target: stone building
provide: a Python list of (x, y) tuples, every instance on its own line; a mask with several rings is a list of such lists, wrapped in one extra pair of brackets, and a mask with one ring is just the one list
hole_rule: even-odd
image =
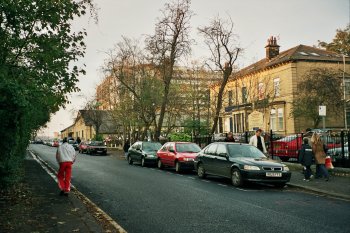
[[(293, 102), (298, 94), (297, 84), (306, 73), (312, 69), (317, 68), (329, 68), (337, 70), (341, 70), (350, 71), (350, 59), (346, 58), (343, 66), (343, 57), (336, 53), (304, 45), (299, 45), (282, 52), (280, 52), (280, 48), (275, 37), (270, 37), (265, 47), (266, 53), (266, 57), (257, 62), (242, 69), (232, 75), (226, 87), (223, 106), (217, 129), (218, 132), (227, 132), (231, 131), (237, 133), (254, 130), (256, 128), (261, 128), (266, 131), (271, 129), (277, 133), (285, 135), (303, 131), (313, 123), (303, 119), (295, 119), (291, 114)], [(327, 112), (326, 125), (329, 128), (344, 128), (344, 111), (340, 112)], [(214, 86), (211, 91), (211, 99), (214, 100), (219, 86)], [(346, 83), (350, 83), (350, 79), (346, 79)]]

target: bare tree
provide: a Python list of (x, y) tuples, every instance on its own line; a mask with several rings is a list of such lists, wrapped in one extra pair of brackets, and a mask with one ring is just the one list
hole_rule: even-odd
[(100, 110), (98, 110), (99, 103), (95, 100), (91, 100), (87, 102), (83, 110), (80, 110), (81, 114), (84, 115), (85, 120), (87, 125), (90, 125), (94, 127), (95, 131), (95, 137), (97, 138), (99, 134), (100, 130), (101, 127), (104, 122), (104, 117), (106, 113), (106, 111)]
[(229, 78), (233, 71), (233, 66), (239, 55), (242, 50), (236, 43), (236, 36), (233, 31), (233, 24), (232, 20), (224, 20), (218, 17), (216, 17), (210, 22), (209, 26), (205, 26), (198, 28), (200, 34), (204, 37), (206, 45), (207, 45), (212, 56), (208, 59), (211, 64), (207, 64), (210, 66), (214, 65), (215, 69), (222, 73), (222, 79), (219, 83), (220, 86), (216, 101), (214, 114), (213, 125), (211, 131), (212, 135), (216, 130), (220, 112), (222, 108), (223, 96), (225, 88)]
[(146, 39), (147, 48), (151, 55), (151, 60), (157, 67), (159, 71), (159, 74), (163, 82), (163, 92), (158, 121), (155, 134), (156, 139), (159, 140), (166, 110), (169, 99), (168, 99), (174, 72), (174, 65), (179, 59), (181, 57), (190, 53), (191, 40), (189, 38), (190, 24), (190, 20), (193, 14), (190, 8), (190, 0), (175, 0), (170, 3), (166, 3), (163, 10), (161, 10), (162, 16), (156, 24), (154, 35), (150, 35)]

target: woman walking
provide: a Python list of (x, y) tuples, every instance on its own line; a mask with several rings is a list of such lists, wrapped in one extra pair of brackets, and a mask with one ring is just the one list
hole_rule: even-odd
[(325, 149), (326, 149), (324, 144), (319, 134), (314, 133), (312, 136), (311, 140), (312, 144), (312, 150), (314, 154), (315, 158), (316, 168), (316, 177), (314, 178), (320, 178), (325, 177), (326, 181), (330, 180), (329, 179), (329, 175), (327, 170), (325, 166), (325, 162), (326, 156)]

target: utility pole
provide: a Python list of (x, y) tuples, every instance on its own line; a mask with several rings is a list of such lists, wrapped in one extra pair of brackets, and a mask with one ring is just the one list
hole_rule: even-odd
[(345, 130), (347, 130), (347, 111), (346, 106), (347, 108), (346, 94), (346, 90), (345, 73), (345, 55), (343, 55), (343, 93), (344, 97), (343, 95), (344, 101), (344, 120)]

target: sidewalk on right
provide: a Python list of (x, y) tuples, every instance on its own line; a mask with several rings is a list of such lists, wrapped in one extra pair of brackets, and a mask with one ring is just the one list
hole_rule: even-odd
[[(304, 181), (304, 176), (301, 169), (297, 170), (295, 169), (291, 169), (292, 174), (291, 179), (288, 185), (292, 187), (302, 188), (303, 189), (308, 190), (322, 194), (339, 198), (350, 200), (350, 177), (344, 176), (338, 176), (330, 175), (329, 182), (322, 178), (318, 179), (313, 178), (309, 181)], [(313, 168), (313, 174), (315, 174), (315, 170)]]

